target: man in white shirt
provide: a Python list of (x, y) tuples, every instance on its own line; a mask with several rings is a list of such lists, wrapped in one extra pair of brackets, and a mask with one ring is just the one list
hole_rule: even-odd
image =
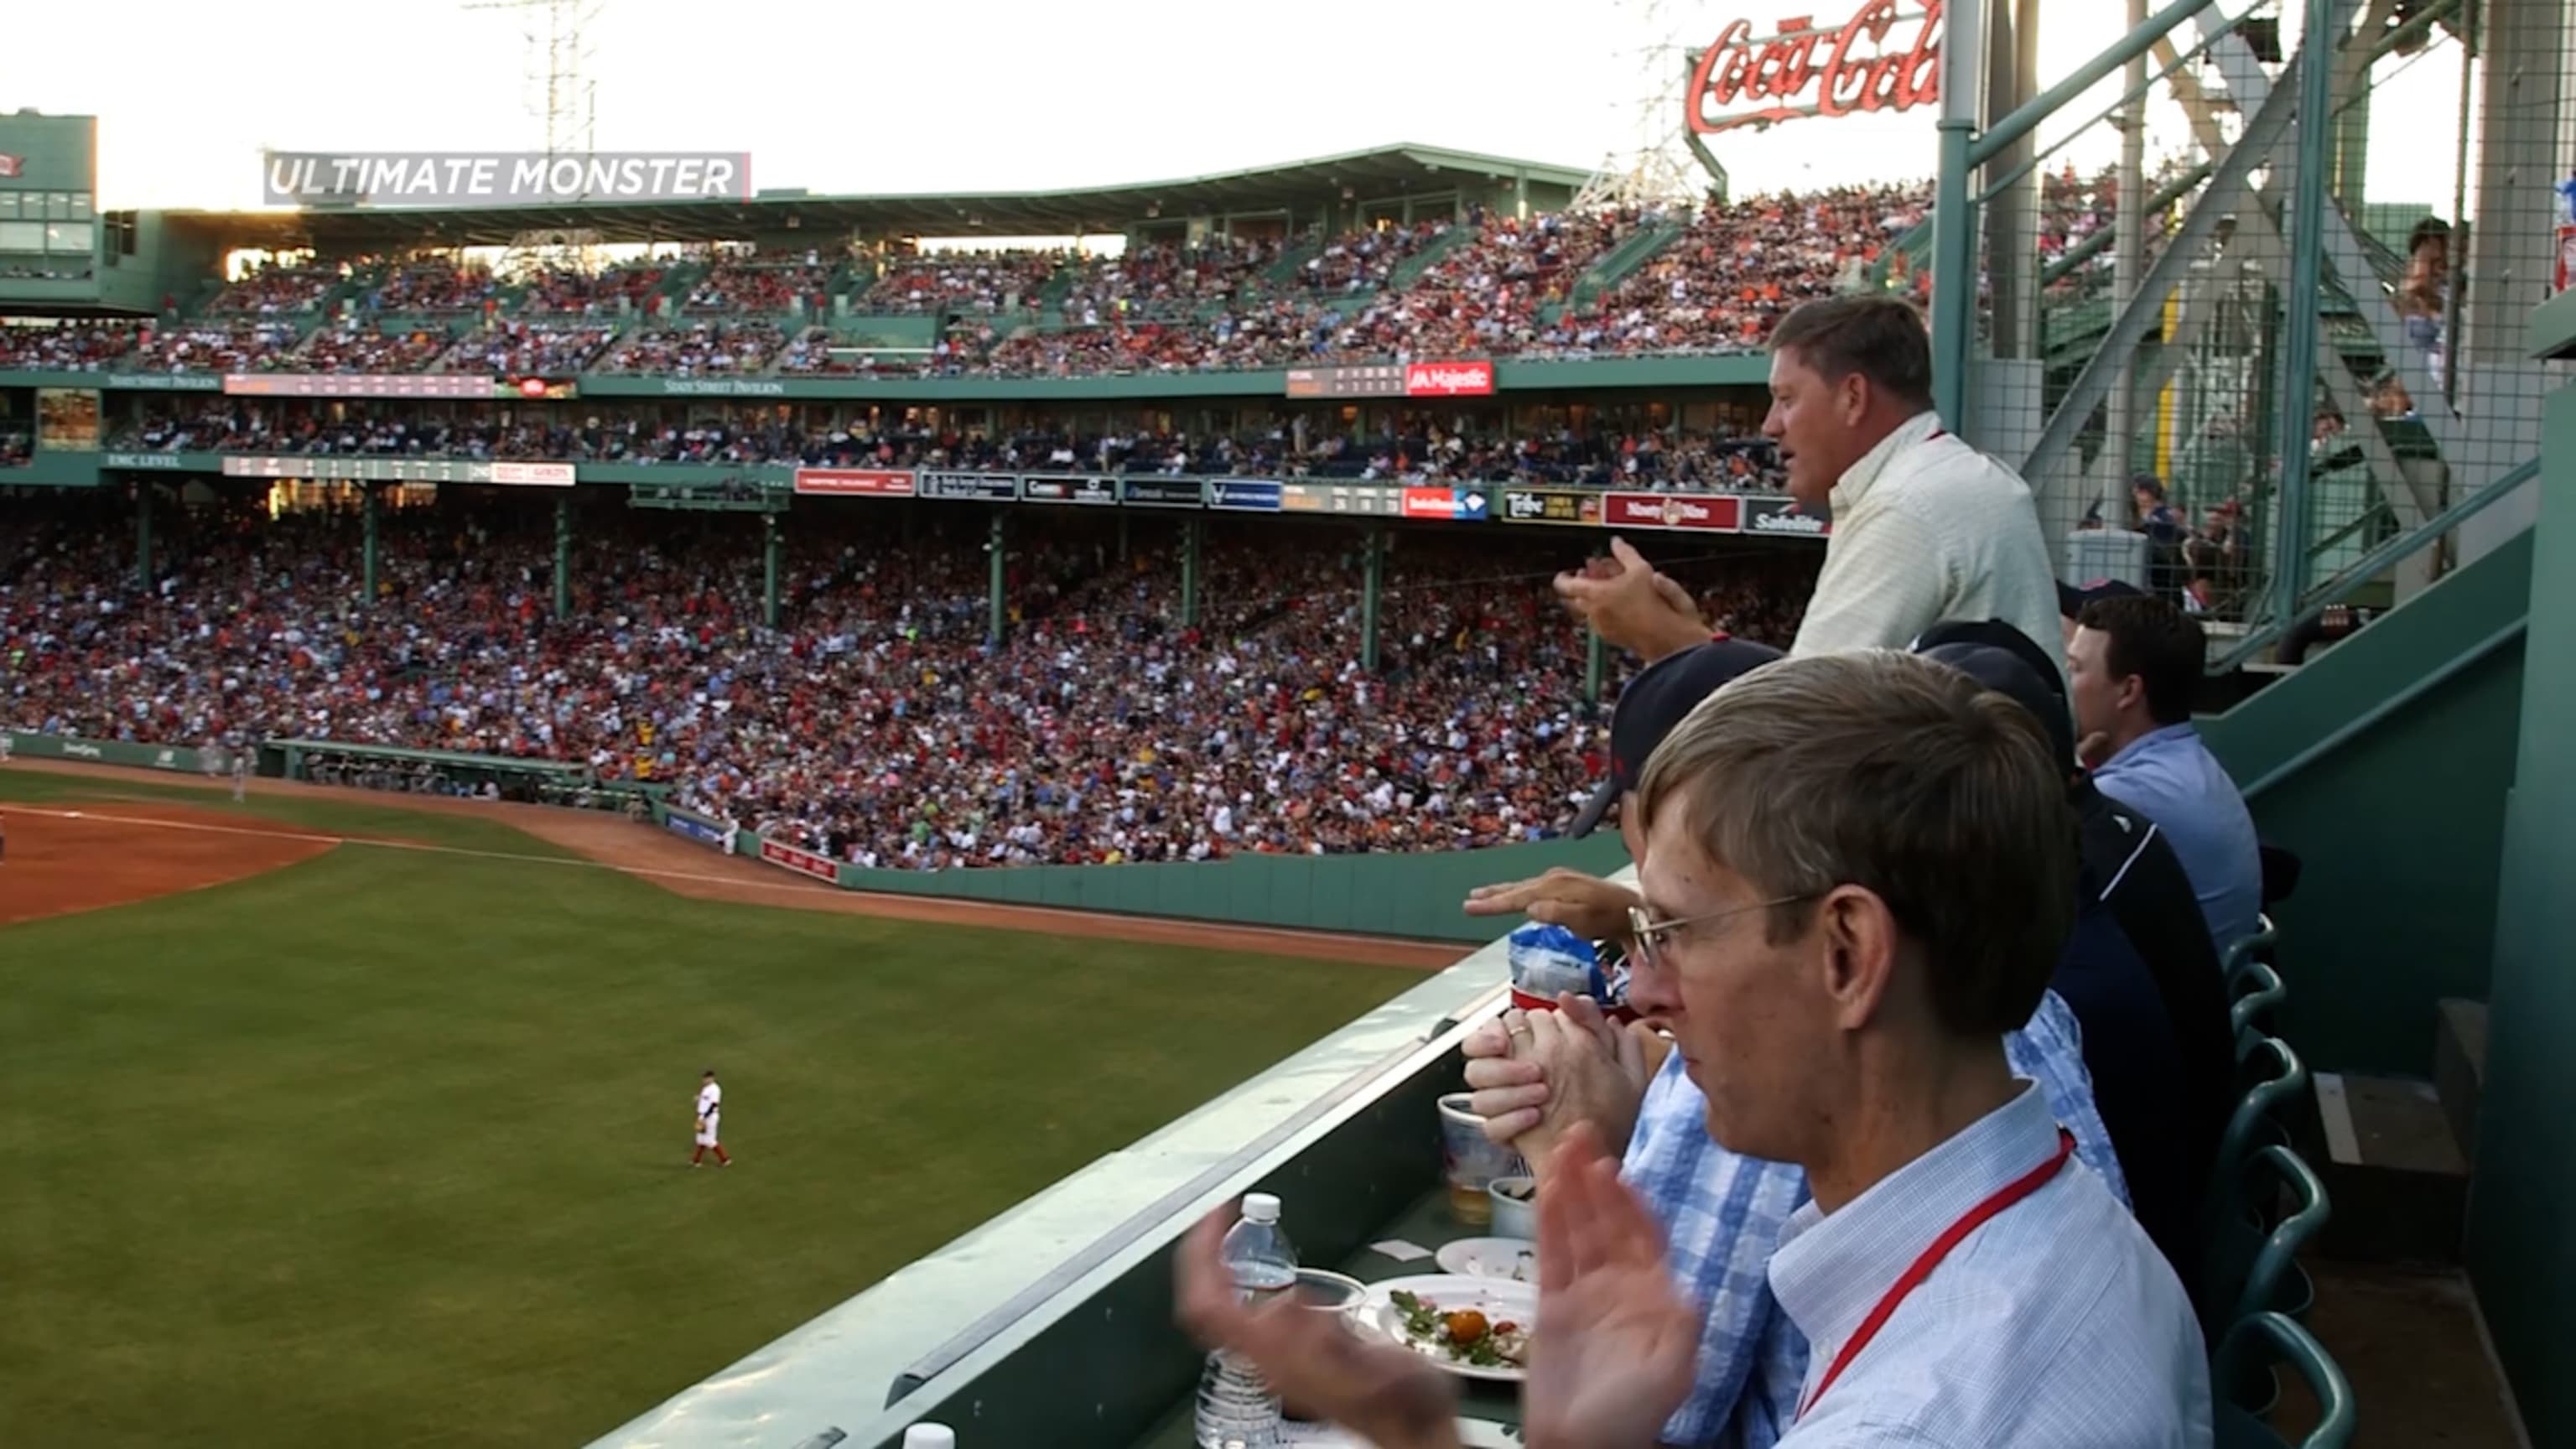
[(1931, 625), (1946, 619), (2002, 619), (2038, 640), (2056, 628), (2056, 583), (2051, 554), (2028, 488), (2012, 470), (1948, 432), (1931, 409), (1931, 348), (1921, 318), (1908, 303), (1888, 296), (1859, 295), (1810, 301), (1786, 316), (1772, 334), (1771, 406), (1762, 431), (1776, 442), (1787, 473), (1787, 490), (1803, 510), (1832, 517), (1825, 561), (1792, 653), (1802, 655), (1865, 647), (1902, 648)]
[[(1629, 1003), (1671, 1032), (1718, 1143), (1733, 1151), (1801, 1166), (1813, 1193), (1768, 1267), (1772, 1292), (1813, 1349), (1781, 1449), (1848, 1449), (1892, 1443), (1989, 1449), (2206, 1449), (2213, 1431), (2204, 1347), (2184, 1288), (2141, 1229), (2080, 1162), (2035, 1085), (2012, 1076), (2000, 1037), (2032, 1013), (2071, 927), (2077, 866), (2062, 767), (2027, 709), (1930, 659), (1875, 650), (1787, 660), (1742, 676), (1708, 698), (1656, 749), (1637, 791), (1646, 834)], [(1530, 1449), (1645, 1449), (1691, 1387), (1698, 1322), (1674, 1288), (1656, 1224), (1589, 1127), (1572, 1129), (1540, 1200), (1540, 1295), (1522, 1432)], [(1389, 1447), (1447, 1449), (1458, 1442), (1444, 1375), (1408, 1350), (1365, 1344), (1293, 1305), (1247, 1309), (1218, 1258), (1222, 1221), (1211, 1217), (1186, 1244), (1178, 1269), (1181, 1317), (1202, 1337), (1252, 1357), (1273, 1386)]]
[(719, 1140), (722, 1091), (714, 1069), (704, 1071), (695, 1106), (695, 1148), (690, 1165), (694, 1168), (700, 1166), (706, 1153), (712, 1149), (721, 1167), (730, 1167), (730, 1159)]

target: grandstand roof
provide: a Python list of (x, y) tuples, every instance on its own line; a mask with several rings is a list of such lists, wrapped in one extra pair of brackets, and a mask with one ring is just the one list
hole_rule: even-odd
[(1299, 161), (1172, 180), (1057, 190), (865, 196), (812, 196), (800, 191), (759, 190), (751, 200), (480, 207), (368, 207), (262, 212), (186, 212), (172, 214), (217, 229), (236, 245), (273, 247), (307, 244), (328, 250), (423, 244), (500, 245), (534, 230), (588, 228), (613, 241), (714, 241), (785, 229), (957, 237), (1117, 232), (1156, 213), (1170, 217), (1310, 206), (1345, 193), (1358, 202), (1453, 190), (1463, 176), (1579, 189), (1589, 177), (1586, 170), (1407, 143)]

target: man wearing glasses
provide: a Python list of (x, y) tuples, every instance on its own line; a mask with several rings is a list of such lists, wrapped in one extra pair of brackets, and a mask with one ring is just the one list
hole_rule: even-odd
[[(1583, 1122), (1621, 1163), (1621, 1178), (1644, 1198), (1664, 1234), (1675, 1283), (1703, 1315), (1691, 1391), (1662, 1433), (1667, 1445), (1712, 1443), (1734, 1418), (1747, 1449), (1775, 1443), (1807, 1365), (1808, 1344), (1782, 1322), (1766, 1274), (1774, 1252), (1809, 1188), (1795, 1164), (1734, 1151), (1711, 1136), (1704, 1096), (1666, 1040), (1644, 1025), (1622, 1032), (1582, 1000), (1555, 1012), (1510, 1012), (1469, 1037), (1467, 1079), (1489, 1135), (1512, 1146), (1543, 1174), (1562, 1134)], [(1642, 862), (1648, 849), (1639, 789), (1650, 758), (1700, 702), (1742, 675), (1780, 658), (1778, 651), (1744, 641), (1723, 639), (1656, 661), (1623, 690), (1612, 720), (1612, 780), (1619, 792), (1619, 827), (1631, 858)], [(1631, 1006), (1645, 1014), (1635, 984), (1661, 975), (1659, 945), (1676, 927), (1649, 919), (1636, 892), (1617, 884), (1560, 870), (1535, 880), (1478, 891), (1468, 904), (1471, 915), (1522, 911), (1591, 937), (1631, 941)], [(2053, 993), (2045, 993), (2023, 1024), (2003, 1037), (2013, 1071), (2040, 1084), (2056, 1118), (2075, 1132), (2077, 1153), (2125, 1203), (2127, 1190), (2111, 1140), (2098, 1114), (2073, 1012)]]
[[(1704, 1130), (1730, 1153), (1797, 1166), (1814, 1196), (1794, 1211), (1764, 1276), (1786, 1322), (1815, 1348), (1776, 1427), (1786, 1449), (1902, 1443), (2029, 1449), (2200, 1449), (2211, 1441), (2209, 1379), (2193, 1312), (2173, 1272), (2100, 1179), (2081, 1166), (2042, 1089), (2015, 1076), (2001, 1037), (2040, 1003), (2074, 912), (2076, 856), (2062, 773), (2029, 711), (1955, 670), (1918, 656), (1871, 652), (1785, 661), (1743, 677), (1696, 709), (1656, 751), (1639, 782), (1641, 955), (1630, 1001), (1672, 1031), (1681, 1070), (1704, 1098)], [(1700, 1346), (1693, 1305), (1675, 1285), (1647, 1207), (1584, 1125), (1557, 1147), (1540, 1201), (1540, 1305), (1524, 1402), (1523, 1440), (1534, 1449), (1645, 1449), (1692, 1388)], [(1229, 1289), (1214, 1216), (1190, 1237), (1179, 1263), (1179, 1308), (1194, 1332), (1253, 1359), (1274, 1386), (1391, 1449), (1444, 1449), (1458, 1442), (1447, 1377), (1405, 1348), (1364, 1343), (1288, 1303), (1250, 1310)]]

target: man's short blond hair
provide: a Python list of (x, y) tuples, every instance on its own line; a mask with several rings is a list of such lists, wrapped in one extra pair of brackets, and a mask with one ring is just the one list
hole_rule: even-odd
[(1652, 754), (1639, 786), (1643, 819), (1680, 807), (1708, 859), (1745, 878), (1763, 898), (1796, 898), (1770, 912), (1770, 939), (1780, 944), (1807, 930), (1817, 898), (1846, 883), (1875, 893), (1924, 962), (1931, 999), (1944, 1026), (1961, 1037), (2017, 1030), (2037, 1008), (2073, 926), (2078, 828), (2044, 732), (2024, 707), (1952, 668), (1914, 655), (1875, 650), (1783, 660), (1743, 675), (1704, 700)]

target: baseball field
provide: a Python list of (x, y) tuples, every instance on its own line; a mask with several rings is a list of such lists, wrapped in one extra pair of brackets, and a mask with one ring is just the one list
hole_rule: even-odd
[[(980, 909), (970, 926), (926, 902), (896, 904), (911, 920), (613, 818), (490, 806), (417, 811), (371, 797), (268, 788), (247, 798), (103, 770), (0, 769), (0, 1084), (0, 1285), (0, 1445), (579, 1445), (1107, 1151), (1125, 1145), (1405, 988), (1454, 950), (1264, 938)], [(732, 1169), (688, 1168), (692, 1097), (706, 1066), (722, 1073)]]

